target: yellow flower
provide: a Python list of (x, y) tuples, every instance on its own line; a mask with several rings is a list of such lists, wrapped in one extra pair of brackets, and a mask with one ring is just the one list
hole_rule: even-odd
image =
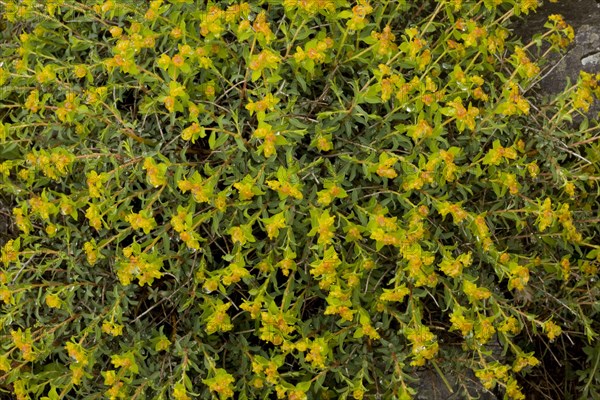
[(232, 385), (235, 381), (234, 377), (225, 370), (221, 368), (217, 368), (215, 371), (215, 376), (209, 379), (204, 379), (203, 383), (207, 385), (210, 391), (217, 393), (220, 399), (220, 400), (224, 400), (233, 397), (234, 392), (233, 391), (234, 386)]
[(155, 187), (162, 186), (167, 183), (166, 178), (166, 171), (168, 166), (164, 163), (157, 164), (152, 157), (146, 157), (143, 164), (143, 169), (146, 170), (147, 176), (147, 180), (149, 184)]
[(114, 367), (120, 367), (129, 372), (136, 374), (139, 372), (139, 368), (135, 360), (135, 356), (132, 350), (128, 352), (120, 355), (111, 355), (111, 362)]
[(233, 242), (235, 243), (239, 243), (243, 246), (246, 242), (246, 239), (244, 235), (244, 233), (241, 227), (232, 227), (229, 232)]
[(15, 241), (11, 239), (4, 245), (1, 251), (1, 257), (0, 259), (5, 266), (9, 264), (18, 260), (19, 250), (19, 244), (18, 246), (19, 241), (15, 242)]
[(580, 270), (581, 272), (589, 277), (596, 275), (598, 272), (598, 266), (588, 261), (584, 261), (580, 266)]
[(264, 112), (268, 110), (273, 110), (280, 100), (272, 94), (268, 93), (263, 99), (256, 102), (251, 101), (244, 107), (249, 111), (251, 116), (255, 112)]
[(517, 319), (511, 316), (505, 320), (501, 326), (500, 325), (499, 331), (506, 334), (506, 333), (510, 333), (514, 335), (518, 334), (520, 331), (519, 323)]
[(377, 41), (375, 47), (377, 55), (381, 56), (388, 55), (393, 52), (397, 50), (397, 46), (394, 42), (395, 36), (391, 31), (391, 27), (387, 24), (384, 29), (381, 33), (376, 32), (372, 30), (371, 37)]
[(222, 19), (225, 14), (225, 12), (217, 6), (210, 6), (204, 14), (203, 14), (200, 25), (200, 32), (202, 36), (206, 36), (213, 35), (219, 37), (225, 28), (222, 23)]
[(481, 87), (476, 87), (473, 91), (473, 97), (478, 100), (485, 102), (489, 100), (489, 96), (485, 93)]
[(12, 340), (16, 348), (18, 348), (21, 352), (24, 360), (29, 361), (34, 361), (37, 357), (34, 350), (33, 345), (33, 340), (31, 336), (31, 332), (29, 328), (23, 332), (20, 328), (16, 331), (11, 331)]
[(519, 290), (523, 290), (527, 284), (529, 280), (529, 270), (527, 267), (519, 265), (514, 263), (509, 267), (510, 271), (510, 276), (508, 286), (509, 290), (515, 289)]
[(264, 387), (264, 381), (262, 378), (256, 377), (252, 380), (252, 382), (251, 383), (254, 388), (260, 389)]
[(565, 193), (567, 193), (571, 199), (575, 197), (575, 186), (572, 182), (568, 182), (565, 186)]
[(155, 351), (163, 351), (168, 349), (171, 344), (171, 342), (166, 336), (162, 335), (161, 335), (156, 342), (155, 347)]
[(246, 300), (240, 305), (240, 308), (245, 311), (246, 311), (251, 314), (250, 315), (252, 319), (257, 319), (260, 314), (262, 307), (262, 300), (259, 299), (254, 301), (250, 302)]
[(286, 227), (285, 212), (280, 213), (276, 214), (269, 218), (263, 218), (263, 222), (265, 225), (265, 229), (267, 232), (269, 239), (273, 239), (278, 237), (279, 230)]
[(104, 393), (108, 396), (109, 400), (115, 400), (118, 398), (122, 398), (126, 397), (126, 393), (124, 391), (124, 383), (122, 382), (117, 382), (108, 390)]
[(579, 87), (572, 96), (573, 102), (573, 107), (576, 108), (581, 109), (586, 112), (587, 112), (594, 101), (594, 96), (593, 98), (592, 91), (587, 87)]
[(289, 272), (292, 270), (296, 270), (297, 266), (295, 260), (294, 262), (294, 257), (296, 257), (296, 254), (292, 252), (283, 259), (278, 263), (277, 263), (276, 267), (279, 268), (284, 276), (289, 276)]
[(84, 249), (86, 253), (86, 257), (88, 262), (90, 265), (94, 265), (97, 261), (99, 257), (99, 252), (96, 246), (95, 240), (93, 238), (92, 240), (84, 243)]
[(405, 296), (409, 295), (410, 291), (404, 284), (393, 289), (384, 289), (382, 294), (379, 296), (379, 300), (383, 302), (402, 302)]
[(551, 320), (550, 320), (543, 324), (544, 333), (545, 332), (549, 340), (552, 342), (562, 333), (562, 328), (556, 324)]
[(271, 42), (275, 37), (274, 33), (272, 32), (266, 19), (266, 11), (261, 11), (256, 18), (253, 24), (253, 28), (256, 33), (260, 34), (259, 38), (264, 38), (264, 40), (267, 44)]
[(74, 73), (76, 77), (81, 78), (85, 77), (87, 74), (88, 73), (87, 66), (83, 64), (82, 64), (75, 66)]
[(101, 192), (103, 184), (107, 181), (109, 177), (107, 173), (102, 173), (98, 174), (95, 170), (86, 173), (86, 181), (88, 188), (89, 196), (92, 198), (98, 198), (103, 196)]
[(62, 304), (62, 302), (60, 298), (57, 294), (47, 294), (45, 300), (46, 304), (51, 308), (60, 308)]
[(455, 117), (457, 121), (457, 126), (460, 131), (464, 130), (464, 126), (468, 127), (470, 130), (474, 130), (476, 124), (475, 119), (479, 114), (479, 109), (469, 104), (468, 109), (463, 106), (461, 98), (457, 97), (452, 101), (447, 104), (452, 107), (451, 115)]
[(182, 231), (180, 234), (180, 239), (185, 243), (187, 247), (191, 249), (198, 250), (200, 246), (199, 243), (196, 232), (190, 231)]
[(32, 197), (29, 201), (31, 208), (32, 212), (38, 214), (41, 218), (45, 220), (49, 220), (50, 216), (55, 214), (58, 212), (58, 208), (51, 202), (47, 200), (45, 194), (42, 194), (42, 197), (36, 196)]
[(343, 321), (352, 321), (356, 312), (356, 311), (351, 309), (349, 306), (343, 305), (330, 305), (325, 308), (324, 315), (339, 315)]
[(225, 21), (230, 23), (237, 19), (241, 17), (246, 17), (250, 12), (250, 5), (247, 3), (243, 3), (239, 4), (235, 4), (228, 7), (225, 12)]
[(393, 165), (398, 161), (394, 158), (390, 158), (382, 157), (377, 167), (376, 171), (377, 175), (390, 179), (394, 179), (398, 176), (397, 172), (394, 170)]
[(518, 194), (519, 190), (519, 184), (518, 182), (515, 174), (505, 173), (501, 173), (500, 175), (503, 185), (507, 187), (512, 195)]
[(170, 35), (172, 38), (177, 39), (181, 38), (183, 36), (183, 32), (181, 28), (180, 27), (176, 27), (171, 30)]
[(433, 133), (433, 129), (428, 122), (424, 119), (420, 119), (417, 124), (413, 126), (408, 129), (408, 136), (412, 138), (416, 144), (421, 138), (427, 138), (431, 137)]
[(457, 259), (453, 259), (450, 257), (444, 257), (443, 261), (439, 265), (440, 270), (449, 276), (454, 278), (460, 275), (462, 272), (463, 267), (468, 267), (471, 263), (472, 259), (471, 256), (471, 252), (464, 254), (460, 255)]
[(254, 71), (260, 72), (264, 69), (277, 69), (278, 65), (281, 60), (280, 56), (269, 50), (265, 49), (257, 55), (251, 56), (249, 66), (250, 69)]
[(494, 375), (494, 371), (488, 368), (484, 369), (475, 371), (476, 376), (481, 382), (484, 387), (485, 388), (489, 390), (493, 388), (496, 384), (496, 380)]
[(145, 234), (149, 234), (152, 229), (156, 227), (156, 223), (155, 219), (151, 216), (150, 211), (144, 210), (139, 213), (131, 213), (125, 217), (125, 220), (131, 225), (132, 229), (142, 229)]
[(58, 229), (57, 225), (53, 224), (48, 224), (45, 229), (45, 231), (47, 234), (49, 238), (53, 238), (58, 230)]
[(14, 304), (14, 300), (12, 296), (12, 292), (9, 288), (4, 286), (0, 286), (0, 300), (1, 300), (6, 304)]
[(213, 314), (208, 317), (205, 330), (208, 335), (212, 334), (216, 332), (225, 332), (230, 331), (233, 327), (231, 320), (227, 312), (231, 305), (231, 303), (225, 303), (216, 306)]
[(571, 272), (571, 267), (569, 259), (565, 257), (561, 260), (560, 264), (562, 271), (562, 277), (565, 282), (569, 279), (570, 270)]
[(3, 354), (3, 355), (0, 356), (0, 371), (5, 372), (9, 372), (11, 369), (11, 364), (7, 356)]
[(173, 392), (173, 398), (176, 400), (190, 400), (192, 399), (188, 396), (184, 385), (183, 382), (179, 382), (174, 385)]
[(462, 309), (458, 308), (451, 315), (450, 320), (452, 324), (452, 328), (449, 330), (460, 330), (463, 337), (468, 335), (474, 327), (474, 323), (466, 318), (462, 313)]
[(348, 29), (352, 31), (359, 30), (363, 29), (366, 25), (367, 21), (366, 20), (367, 15), (373, 12), (373, 8), (368, 1), (360, 0), (357, 5), (352, 8), (352, 16), (347, 25)]
[(326, 152), (332, 150), (333, 146), (333, 143), (326, 137), (322, 136), (316, 139), (316, 148), (321, 151)]
[[(24, 215), (24, 209), (23, 207), (21, 208), (13, 208), (13, 214), (15, 217), (15, 223), (19, 229), (27, 235), (30, 232), (31, 228), (31, 223), (28, 217)], [(29, 171), (28, 169), (24, 169), (23, 171)]]
[(486, 288), (478, 287), (475, 283), (465, 280), (463, 283), (463, 291), (467, 296), (470, 302), (472, 303), (479, 300), (485, 300), (491, 296), (491, 292)]
[(462, 207), (458, 204), (453, 204), (443, 201), (445, 202), (440, 202), (437, 206), (439, 214), (445, 217), (449, 213), (452, 215), (454, 223), (458, 224), (467, 218), (468, 213), (462, 209)]
[(414, 358), (410, 365), (417, 366), (423, 366), (426, 360), (433, 359), (439, 350), (439, 345), (436, 340), (436, 336), (432, 333), (430, 331), (428, 327), (423, 325), (419, 325), (415, 328), (407, 328), (405, 331), (405, 335), (412, 345), (412, 353)]
[(72, 342), (68, 342), (65, 346), (69, 356), (74, 359), (78, 363), (83, 365), (87, 365), (88, 361), (86, 352), (80, 344)]
[(546, 198), (540, 207), (538, 213), (538, 225), (540, 232), (543, 232), (545, 229), (553, 224), (555, 220), (554, 212), (553, 212), (550, 198)]
[(276, 145), (286, 144), (287, 142), (284, 137), (279, 132), (275, 132), (269, 124), (259, 123), (259, 127), (254, 131), (253, 136), (260, 139), (263, 139), (263, 144), (259, 147), (259, 151), (262, 147), (263, 155), (267, 158), (275, 154), (276, 154)]
[(285, 8), (296, 8), (300, 9), (309, 14), (313, 14), (324, 11), (335, 12), (336, 6), (333, 0), (284, 0), (283, 4)]
[(30, 92), (30, 93), (26, 100), (25, 104), (25, 108), (31, 111), (31, 112), (35, 113), (40, 109), (39, 104), (39, 92), (37, 89)]
[(516, 400), (524, 400), (525, 398), (524, 394), (521, 391), (516, 380), (515, 379), (511, 377), (507, 383), (506, 386), (506, 395), (509, 399)]
[(37, 73), (36, 76), (38, 83), (42, 84), (50, 82), (55, 80), (56, 76), (52, 66), (51, 65), (47, 65), (42, 68), (42, 70)]
[(282, 183), (281, 181), (270, 180), (266, 182), (270, 189), (277, 191), (282, 199), (289, 197), (292, 197), (300, 200), (303, 199), (303, 195), (300, 189), (301, 185), (299, 183), (293, 184), (286, 180)]
[(102, 371), (101, 373), (104, 377), (104, 384), (108, 386), (110, 386), (114, 385), (117, 381), (116, 372), (113, 370), (109, 370), (107, 371)]
[(535, 11), (539, 5), (538, 0), (520, 0), (520, 4), (519, 4), (521, 12), (522, 12), (527, 15), (531, 10)]
[(518, 373), (519, 372), (523, 369), (529, 366), (533, 367), (539, 364), (541, 362), (536, 358), (530, 353), (531, 354), (523, 356), (519, 355), (513, 364), (513, 371)]
[(215, 96), (216, 90), (214, 85), (210, 84), (208, 85), (207, 85), (204, 91), (205, 96), (210, 99), (214, 98)]
[(102, 326), (102, 330), (103, 332), (111, 335), (112, 336), (118, 336), (122, 335), (123, 327), (123, 325), (117, 324), (112, 321), (104, 321)]
[(193, 143), (199, 136), (201, 138), (205, 136), (205, 131), (204, 127), (201, 127), (197, 122), (193, 122), (191, 125), (182, 130), (181, 135), (181, 139), (189, 141), (190, 139)]
[(162, 69), (167, 70), (171, 63), (171, 57), (166, 54), (162, 54), (156, 61), (157, 66)]
[(475, 331), (475, 335), (478, 341), (482, 344), (487, 343), (492, 337), (496, 331), (496, 330), (493, 324), (494, 317), (487, 317), (489, 318), (480, 319), (477, 323)]
[(172, 96), (166, 96), (163, 101), (164, 104), (166, 109), (170, 112), (174, 112), (175, 108), (175, 98)]
[(302, 389), (295, 389), (297, 390), (292, 390), (287, 393), (288, 399), (289, 400), (306, 400), (307, 396), (306, 392)]
[(210, 293), (214, 291), (218, 288), (220, 280), (219, 278), (213, 278), (205, 281), (203, 285), (203, 289), (205, 292)]
[(325, 368), (325, 364), (327, 357), (327, 353), (329, 349), (328, 345), (324, 338), (318, 338), (315, 339), (312, 343), (307, 346), (307, 350), (310, 352), (305, 356), (306, 361), (310, 362), (313, 367), (323, 369), (321, 368)]
[(314, 221), (313, 222), (313, 228), (308, 234), (308, 236), (314, 236), (317, 232), (319, 235), (317, 242), (320, 245), (326, 245), (330, 243), (335, 235), (335, 216), (330, 216), (328, 209), (322, 212), (314, 211), (312, 213)]
[(255, 194), (253, 191), (254, 186), (254, 182), (250, 181), (245, 182), (241, 181), (242, 182), (237, 182), (233, 184), (234, 188), (238, 190), (240, 200), (249, 200), (253, 198)]

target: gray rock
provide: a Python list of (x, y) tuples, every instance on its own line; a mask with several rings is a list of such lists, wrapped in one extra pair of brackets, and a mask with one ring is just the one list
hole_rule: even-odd
[(576, 28), (575, 41), (566, 54), (555, 65), (550, 73), (548, 73), (540, 83), (541, 88), (548, 93), (557, 93), (564, 89), (567, 82), (567, 78), (572, 82), (576, 81), (581, 70), (591, 73), (600, 73), (600, 9), (598, 12), (598, 22), (594, 25), (585, 24)]
[[(550, 57), (550, 65), (542, 72), (543, 78), (539, 83), (539, 92), (543, 95), (551, 96), (564, 90), (568, 83), (572, 83), (577, 80), (581, 70), (591, 73), (600, 73), (600, 3), (596, 0), (562, 0), (557, 3), (545, 2), (538, 12), (529, 16), (524, 20), (514, 25), (514, 33), (520, 37), (523, 43), (528, 43), (534, 34), (543, 32), (547, 29), (543, 27), (549, 15), (556, 14), (562, 15), (567, 23), (574, 27), (575, 34), (575, 40), (563, 57)], [(591, 108), (588, 117), (597, 117), (600, 106), (597, 101), (595, 106)]]
[(581, 62), (584, 68), (588, 67), (593, 68), (600, 67), (600, 51), (598, 52), (593, 52), (589, 55), (585, 56), (581, 59)]
[(446, 384), (437, 372), (433, 369), (427, 369), (422, 371), (418, 371), (416, 375), (419, 379), (419, 385), (417, 394), (415, 400), (461, 400), (467, 398), (475, 398), (481, 400), (500, 400), (494, 394), (484, 388), (479, 381), (469, 369), (465, 368), (454, 372), (444, 372), (444, 377), (452, 390), (452, 393)]

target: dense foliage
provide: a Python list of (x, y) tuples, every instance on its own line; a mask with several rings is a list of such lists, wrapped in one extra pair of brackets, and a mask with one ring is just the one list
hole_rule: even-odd
[[(523, 45), (509, 30), (510, 23), (536, 9), (537, 0), (357, 0), (220, 1), (0, 0), (0, 186), (3, 222), (0, 280), (0, 389), (14, 398), (237, 399), (410, 399), (415, 394), (417, 370), (431, 368), (452, 387), (448, 375), (463, 374), (453, 389), (464, 399), (485, 388), (509, 399), (523, 399), (523, 387), (551, 398), (599, 398), (600, 377), (599, 312), (599, 124), (583, 114), (600, 94), (599, 75), (585, 74), (556, 98), (543, 102), (534, 94), (548, 54), (564, 50), (573, 38), (573, 30), (557, 15), (551, 16), (544, 31)], [(464, 383), (474, 374), (482, 384), (480, 390)]]

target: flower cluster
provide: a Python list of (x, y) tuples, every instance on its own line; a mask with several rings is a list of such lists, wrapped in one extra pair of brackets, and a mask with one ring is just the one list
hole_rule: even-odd
[(162, 262), (157, 253), (148, 253), (145, 251), (141, 251), (139, 244), (135, 243), (127, 247), (122, 250), (123, 258), (118, 260), (115, 268), (118, 278), (122, 285), (129, 285), (133, 279), (137, 279), (140, 286), (147, 284), (151, 285), (154, 279), (160, 278), (163, 274), (160, 270), (162, 266)]

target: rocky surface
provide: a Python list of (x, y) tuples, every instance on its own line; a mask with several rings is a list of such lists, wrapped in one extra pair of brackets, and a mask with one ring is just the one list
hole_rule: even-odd
[[(592, 73), (600, 73), (600, 0), (561, 0), (557, 3), (545, 2), (538, 12), (529, 16), (522, 22), (515, 24), (513, 32), (522, 38), (523, 43), (528, 43), (534, 34), (543, 32), (547, 29), (543, 27), (549, 15), (556, 14), (562, 15), (567, 23), (574, 27), (575, 34), (575, 40), (563, 57), (557, 57), (547, 69), (543, 72), (544, 76), (540, 83), (540, 92), (549, 95), (562, 91), (566, 86), (568, 81), (575, 82), (581, 70)], [(592, 116), (597, 116), (597, 106), (595, 112)]]
[(415, 400), (461, 400), (467, 398), (472, 398), (482, 400), (498, 400), (499, 398), (489, 391), (485, 389), (471, 371), (466, 369), (462, 370), (458, 373), (444, 372), (446, 383), (434, 369), (426, 369), (417, 373), (420, 382), (417, 394)]

